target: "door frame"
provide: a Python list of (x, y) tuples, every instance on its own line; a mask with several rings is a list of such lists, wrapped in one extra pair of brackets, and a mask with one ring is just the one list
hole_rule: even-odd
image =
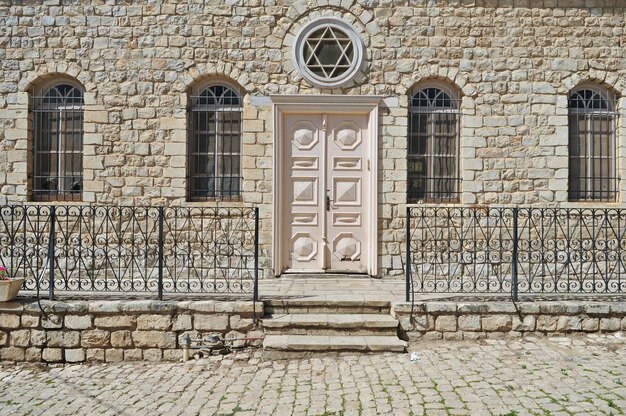
[(368, 255), (367, 273), (371, 276), (378, 276), (378, 258), (377, 254), (378, 240), (378, 116), (378, 107), (384, 96), (371, 95), (367, 96), (359, 95), (324, 95), (320, 94), (300, 95), (293, 95), (269, 95), (272, 101), (274, 138), (273, 163), (273, 196), (274, 214), (272, 222), (272, 263), (274, 276), (278, 276), (283, 273), (282, 252), (285, 243), (282, 236), (281, 219), (286, 218), (283, 214), (283, 205), (281, 201), (282, 184), (281, 180), (285, 172), (282, 162), (284, 154), (285, 139), (283, 134), (282, 127), (285, 115), (294, 113), (325, 114), (364, 114), (368, 116), (368, 128), (370, 132), (370, 150), (369, 154), (370, 166), (369, 178), (370, 206), (367, 222), (370, 237), (366, 248)]

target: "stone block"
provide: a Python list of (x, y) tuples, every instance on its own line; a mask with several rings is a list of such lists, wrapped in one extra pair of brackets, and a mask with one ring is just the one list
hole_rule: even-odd
[(65, 361), (69, 363), (77, 363), (84, 362), (86, 358), (85, 350), (81, 348), (76, 348), (74, 349), (65, 349), (64, 353), (65, 357)]
[(81, 337), (81, 346), (87, 348), (99, 348), (108, 347), (110, 340), (110, 332), (96, 329), (82, 332)]
[(35, 329), (31, 330), (31, 335), (30, 339), (31, 345), (36, 346), (42, 346), (46, 345), (47, 341), (47, 332), (42, 330), (33, 330)]
[(79, 347), (81, 343), (80, 338), (80, 332), (76, 331), (50, 331), (47, 333), (48, 341), (48, 346), (52, 347), (75, 348)]
[(131, 334), (136, 347), (145, 348), (176, 348), (176, 334), (172, 332), (154, 331), (136, 331)]
[(104, 362), (105, 360), (105, 350), (100, 348), (91, 348), (86, 350), (86, 361), (89, 362)]
[(557, 332), (565, 332), (580, 331), (582, 328), (582, 319), (578, 316), (562, 316), (558, 318), (557, 325)]
[(591, 316), (596, 315), (608, 315), (610, 312), (610, 305), (602, 303), (597, 303), (599, 304), (589, 304), (585, 305), (585, 310), (587, 314)]
[(63, 350), (60, 348), (44, 348), (42, 352), (42, 359), (47, 362), (59, 362), (63, 361)]
[(111, 333), (111, 345), (116, 348), (129, 348), (133, 346), (132, 336), (130, 331), (126, 330), (116, 331)]
[(478, 315), (462, 315), (458, 317), (458, 329), (462, 331), (481, 331), (481, 317)]
[(428, 340), (439, 340), (443, 338), (443, 333), (441, 332), (428, 332), (424, 333), (421, 339)]
[(453, 315), (441, 315), (436, 317), (435, 324), (435, 330), (439, 332), (457, 332), (457, 317)]
[(173, 322), (172, 329), (175, 331), (185, 331), (193, 329), (192, 318), (192, 316), (187, 314), (182, 314), (184, 315), (179, 315), (175, 317)]
[(30, 330), (15, 330), (10, 332), (10, 344), (17, 347), (28, 347), (30, 344)]
[(210, 300), (204, 300), (206, 301), (192, 302), (189, 304), (188, 309), (193, 312), (208, 312), (210, 313), (215, 312), (215, 302)]
[(473, 332), (469, 331), (471, 332), (463, 332), (463, 340), (475, 340), (482, 339), (486, 338), (486, 334), (483, 332)]
[(95, 318), (94, 324), (97, 328), (106, 329), (132, 329), (136, 326), (137, 318), (136, 316), (128, 315), (116, 315), (114, 316), (99, 316)]
[(140, 349), (127, 349), (129, 350), (124, 350), (124, 360), (127, 361), (141, 361), (143, 358), (143, 351)]
[(460, 302), (457, 306), (458, 314), (472, 314), (472, 313), (476, 314), (487, 313), (490, 309), (491, 305), (487, 303), (469, 303), (465, 304)]
[(65, 324), (66, 328), (71, 329), (90, 329), (93, 327), (92, 322), (92, 317), (89, 315), (67, 315), (65, 318)]
[(182, 360), (182, 350), (178, 349), (166, 349), (162, 351), (163, 355), (163, 360), (173, 362)]
[(39, 316), (29, 315), (22, 315), (21, 318), (21, 323), (22, 327), (27, 328), (37, 328), (39, 325), (40, 320)]
[(105, 352), (105, 361), (108, 362), (120, 362), (124, 360), (124, 350), (122, 349), (110, 348), (112, 349), (106, 349)]
[(152, 361), (157, 362), (162, 360), (162, 353), (161, 349), (147, 349), (143, 351), (143, 359), (147, 361)]
[(61, 329), (63, 326), (63, 316), (54, 314), (50, 314), (48, 315), (49, 319), (42, 317), (41, 322), (41, 326), (45, 329)]
[(621, 319), (619, 318), (601, 318), (600, 321), (600, 331), (603, 332), (613, 332), (620, 331), (621, 327)]
[(12, 329), (19, 328), (20, 326), (20, 317), (19, 315), (7, 314), (0, 314), (0, 329)]
[(457, 305), (451, 302), (431, 302), (426, 304), (426, 312), (439, 314), (448, 313), (455, 313)]
[(8, 345), (9, 341), (9, 334), (8, 332), (0, 331), (0, 347)]
[(213, 315), (195, 314), (193, 319), (194, 323), (194, 329), (201, 331), (211, 331), (224, 332), (228, 331), (229, 327), (229, 319), (228, 315)]
[(525, 316), (520, 320), (519, 316), (513, 314), (512, 319), (512, 328), (511, 326), (512, 331), (525, 332), (530, 332), (535, 330), (536, 323), (536, 319), (534, 316), (530, 315)]
[(463, 333), (462, 331), (459, 331), (455, 332), (444, 332), (443, 335), (443, 339), (445, 340), (449, 340), (458, 341), (463, 339)]
[(4, 361), (24, 361), (25, 357), (25, 349), (18, 347), (8, 347), (0, 349), (0, 359)]
[(488, 316), (482, 316), (482, 330), (488, 333), (495, 332), (507, 332), (511, 330), (512, 326), (512, 320), (511, 316), (507, 315), (492, 315)]
[(30, 362), (41, 362), (42, 360), (42, 349), (38, 347), (30, 347), (25, 350), (25, 361)]
[(403, 315), (401, 316), (396, 316), (400, 323), (400, 325), (406, 332), (413, 331), (429, 331), (434, 330), (434, 317), (427, 315), (414, 315), (412, 321), (410, 315)]
[(524, 315), (536, 315), (540, 313), (540, 308), (538, 304), (537, 303), (529, 302), (523, 302), (518, 304), (518, 308), (520, 312)]
[(169, 330), (172, 324), (171, 316), (165, 315), (156, 315), (142, 315), (137, 318), (137, 330)]
[(537, 328), (536, 326), (537, 331), (546, 332), (552, 332), (556, 331), (557, 326), (558, 322), (558, 316), (540, 315), (537, 319)]
[(612, 302), (610, 305), (610, 310), (612, 314), (621, 315), (626, 315), (626, 302)]
[(582, 331), (589, 332), (597, 332), (599, 329), (599, 323), (600, 319), (598, 318), (586, 318), (582, 319), (581, 327)]
[(94, 301), (90, 302), (89, 301), (88, 310), (91, 313), (114, 313), (119, 312), (121, 301)]
[(230, 316), (230, 328), (234, 330), (242, 331), (246, 331), (251, 329), (254, 327), (254, 323), (253, 319), (249, 318), (243, 318), (238, 315)]

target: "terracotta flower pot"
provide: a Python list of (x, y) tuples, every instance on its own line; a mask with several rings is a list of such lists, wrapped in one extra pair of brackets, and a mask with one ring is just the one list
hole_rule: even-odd
[(6, 280), (8, 281), (2, 280), (0, 282), (0, 302), (8, 301), (14, 299), (17, 295), (24, 282), (25, 278), (16, 278), (18, 279)]

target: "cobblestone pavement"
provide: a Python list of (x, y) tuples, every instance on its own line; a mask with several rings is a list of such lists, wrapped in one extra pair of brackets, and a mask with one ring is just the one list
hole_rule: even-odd
[(411, 348), (419, 358), (411, 363), (409, 354), (354, 354), (319, 356), (307, 358), (271, 359), (259, 351), (241, 351), (225, 357), (214, 357), (185, 363), (128, 363), (45, 367), (33, 365), (0, 366), (0, 415), (46, 414), (55, 415), (155, 415), (159, 414), (178, 415), (248, 415), (255, 414), (278, 415), (298, 414), (319, 415), (410, 415), (567, 415), (626, 414), (626, 339), (618, 336), (597, 336), (562, 338), (536, 338), (497, 340), (412, 343)]

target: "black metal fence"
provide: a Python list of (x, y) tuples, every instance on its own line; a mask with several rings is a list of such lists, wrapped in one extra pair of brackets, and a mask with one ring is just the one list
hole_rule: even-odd
[(161, 300), (164, 293), (252, 293), (254, 300), (258, 299), (259, 247), (259, 208), (204, 207), (27, 206), (0, 206), (0, 261), (12, 277), (25, 277), (24, 289), (48, 290), (51, 298), (58, 291), (155, 292)]
[(407, 302), (412, 293), (510, 293), (515, 300), (520, 293), (626, 293), (626, 210), (591, 208), (505, 208), (471, 207), (408, 207), (407, 211), (406, 272), (406, 284)]

